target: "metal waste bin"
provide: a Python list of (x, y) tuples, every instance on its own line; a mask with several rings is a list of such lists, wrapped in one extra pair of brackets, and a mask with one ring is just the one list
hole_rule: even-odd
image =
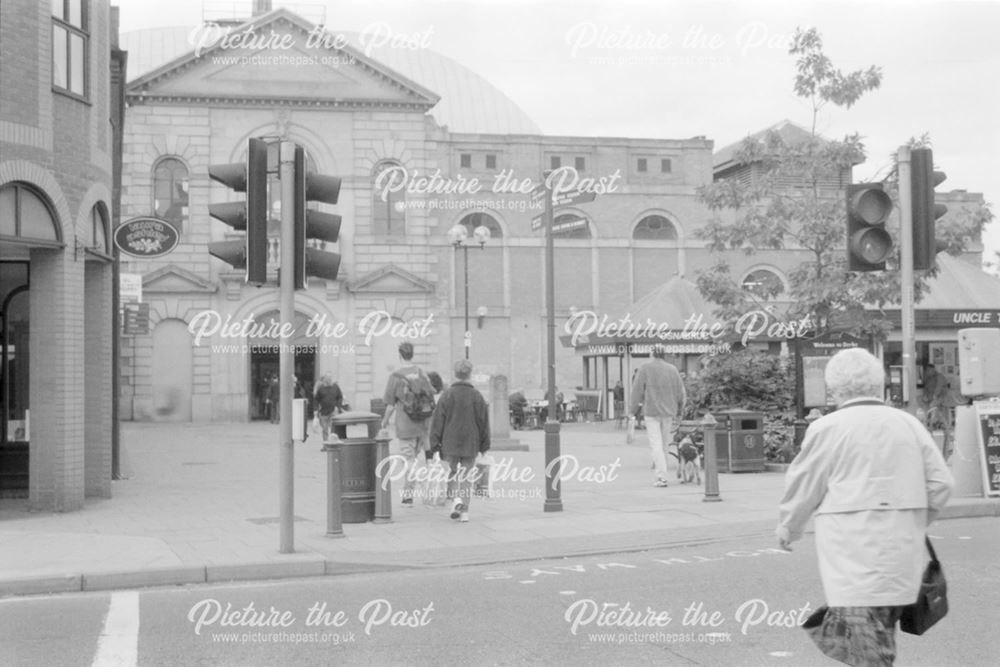
[[(361, 523), (372, 521), (375, 517), (377, 447), (375, 438), (379, 430), (381, 419), (377, 414), (359, 411), (341, 413), (331, 419), (332, 429), (341, 440), (326, 445), (339, 448), (340, 487), (342, 519), (343, 523)], [(352, 437), (348, 437), (348, 428), (353, 426)]]
[(719, 472), (760, 472), (765, 470), (765, 462), (763, 428), (763, 417), (761, 413), (742, 410), (726, 410), (713, 413), (718, 421), (716, 433), (716, 443), (718, 467)]

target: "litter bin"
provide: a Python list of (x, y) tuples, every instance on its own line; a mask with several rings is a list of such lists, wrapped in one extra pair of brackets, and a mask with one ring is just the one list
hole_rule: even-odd
[[(327, 444), (339, 449), (340, 471), (341, 510), (343, 523), (361, 523), (372, 521), (375, 517), (377, 447), (375, 439), (382, 419), (377, 414), (359, 411), (341, 413), (331, 419), (332, 429), (341, 441)], [(352, 427), (352, 437), (348, 437), (348, 429)]]
[(765, 462), (763, 428), (763, 417), (761, 413), (739, 410), (727, 410), (713, 413), (717, 420), (716, 441), (718, 468), (719, 472), (760, 472), (765, 470)]

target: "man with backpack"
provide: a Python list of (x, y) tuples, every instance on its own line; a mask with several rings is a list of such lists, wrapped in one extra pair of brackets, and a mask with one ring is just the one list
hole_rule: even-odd
[(412, 507), (415, 482), (412, 472), (419, 456), (428, 449), (430, 420), (434, 407), (434, 390), (426, 373), (412, 362), (414, 351), (412, 343), (402, 342), (398, 349), (403, 366), (394, 371), (387, 382), (384, 397), (386, 409), (381, 426), (386, 429), (394, 415), (395, 437), (399, 451), (406, 459), (406, 474), (402, 498), (403, 506)]

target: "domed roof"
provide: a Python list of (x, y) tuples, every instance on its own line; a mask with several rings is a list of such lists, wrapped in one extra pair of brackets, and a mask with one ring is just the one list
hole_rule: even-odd
[[(370, 57), (377, 62), (439, 95), (441, 99), (429, 112), (439, 124), (446, 126), (450, 132), (493, 134), (541, 134), (540, 128), (518, 105), (483, 78), (452, 59), (428, 49), (405, 49), (384, 47), (373, 50)], [(131, 81), (193, 51), (190, 40), (194, 27), (172, 27), (168, 28), (150, 28), (123, 33), (119, 39), (119, 47), (128, 52), (127, 80)], [(358, 36), (350, 33), (342, 33), (354, 47), (360, 50)]]

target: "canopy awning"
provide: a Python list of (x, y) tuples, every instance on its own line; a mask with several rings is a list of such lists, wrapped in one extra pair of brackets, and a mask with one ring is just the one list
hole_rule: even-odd
[[(641, 344), (663, 343), (668, 345), (687, 346), (703, 345), (717, 340), (726, 329), (725, 324), (712, 314), (716, 307), (703, 297), (694, 283), (677, 276), (662, 285), (627, 307), (602, 313), (590, 311), (578, 311), (568, 320), (560, 341), (567, 347), (636, 343)], [(687, 353), (699, 353), (693, 348)]]

